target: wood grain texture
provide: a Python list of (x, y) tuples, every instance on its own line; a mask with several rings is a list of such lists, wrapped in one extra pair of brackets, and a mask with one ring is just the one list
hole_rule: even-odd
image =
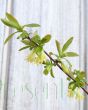
[[(2, 47), (3, 47), (2, 50), (2, 55), (1, 53), (2, 57), (1, 55), (2, 59), (2, 62), (0, 63), (1, 65), (1, 72), (0, 70), (1, 74), (0, 77), (2, 85), (1, 84), (2, 88), (1, 86), (1, 90), (0, 93), (1, 91), (0, 96), (1, 94), (0, 101), (0, 110), (6, 110), (7, 108), (7, 103), (8, 89), (8, 84), (9, 78), (8, 80), (9, 76), (9, 65), (10, 51), (10, 43), (7, 44), (9, 45), (4, 46), (3, 44), (4, 44), (2, 40)], [(4, 6), (3, 3), (5, 4), (5, 7), (3, 7), (3, 11), (5, 12), (3, 12), (5, 15), (6, 11), (10, 13), (11, 13), (11, 7), (12, 9), (11, 5), (12, 7), (12, 1), (10, 0), (8, 0), (8, 3), (7, 1), (1, 2), (1, 6)], [(5, 33), (3, 35), (4, 40), (10, 33), (10, 30), (7, 26), (6, 28), (3, 24), (4, 30), (1, 32)]]
[[(66, 76), (57, 68), (54, 69), (55, 73), (55, 78), (53, 79), (49, 74), (47, 77), (42, 74), (43, 68), (41, 65), (35, 66), (37, 65), (26, 63), (25, 58), (29, 53), (28, 51), (22, 52), (18, 52), (18, 47), (19, 49), (22, 45), (22, 44), (18, 42), (15, 36), (14, 37), (11, 42), (10, 60), (9, 71), (9, 81), (8, 85), (7, 104), (7, 110), (59, 110), (84, 110), (83, 106), (83, 102), (81, 103), (74, 99), (69, 99), (66, 94), (68, 81), (67, 83), (66, 78)], [(21, 24), (32, 23), (37, 23), (41, 24), (41, 28), (36, 30), (40, 31), (39, 32), (41, 36), (43, 36), (48, 33), (49, 35), (49, 32), (52, 36), (52, 40), (49, 44), (45, 46), (45, 50), (50, 51), (57, 52), (56, 47), (55, 49), (55, 44), (54, 40), (56, 39), (60, 41), (62, 45), (63, 45), (66, 40), (73, 35), (74, 39), (74, 40), (69, 50), (70, 51), (74, 50), (75, 51), (82, 54), (82, 57), (76, 58), (71, 58), (71, 63), (72, 61), (74, 69), (79, 67), (83, 69), (84, 68), (82, 60), (84, 59), (84, 48), (85, 48), (84, 44), (82, 44), (84, 41), (84, 31), (80, 32), (84, 27), (84, 17), (83, 19), (84, 14), (83, 9), (82, 0), (72, 0), (74, 1), (68, 0), (20, 0), (22, 1), (17, 0), (13, 0), (12, 4), (13, 8), (12, 13), (20, 22)], [(4, 33), (3, 29), (1, 33)], [(31, 30), (30, 28), (29, 31)], [(82, 47), (82, 52), (81, 50)]]
[[(4, 103), (3, 105), (4, 101), (4, 96), (3, 98), (4, 94), (4, 86), (3, 85), (4, 81), (4, 77), (2, 76), (4, 76), (3, 69), (3, 62), (4, 52), (4, 48), (3, 41), (5, 37), (5, 29), (4, 25), (0, 22), (0, 110), (4, 109), (3, 108)], [(0, 18), (3, 17), (4, 17), (4, 12), (5, 14), (6, 10), (7, 5), (5, 4), (7, 4), (6, 0), (2, 1), (0, 1)]]

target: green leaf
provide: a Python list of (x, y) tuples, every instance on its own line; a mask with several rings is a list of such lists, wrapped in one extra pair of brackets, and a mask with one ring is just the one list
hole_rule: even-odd
[(43, 50), (43, 48), (39, 46), (38, 46), (34, 48), (34, 52), (39, 55), (40, 55)]
[(81, 71), (79, 76), (81, 79), (85, 79), (86, 75), (84, 71)]
[(22, 38), (23, 39), (28, 38), (29, 34), (24, 30), (17, 38), (17, 39)]
[(16, 23), (12, 23), (12, 22), (5, 19), (1, 19), (2, 23), (9, 27), (17, 29), (17, 30), (22, 32), (23, 31), (21, 27), (19, 27), (16, 25), (14, 24)]
[(76, 84), (74, 84), (72, 90), (74, 91), (76, 88), (77, 87)]
[(75, 84), (74, 80), (73, 82), (72, 80), (69, 84), (68, 88), (71, 89), (73, 89), (73, 87)]
[(47, 60), (46, 60), (45, 64), (46, 66), (51, 65), (51, 61)]
[(1, 20), (3, 23), (4, 24), (8, 26), (9, 27), (15, 28), (17, 27), (12, 24), (12, 23), (5, 19), (1, 19)]
[(11, 14), (7, 13), (6, 12), (6, 17), (7, 17), (9, 21), (16, 25), (16, 26), (20, 28), (20, 26), (18, 22), (15, 17), (14, 18)]
[(51, 40), (51, 36), (52, 35), (48, 34), (46, 36), (42, 38), (41, 42), (44, 43), (46, 43), (50, 41)]
[(51, 70), (52, 66), (51, 65), (47, 65), (45, 70), (44, 71), (45, 74), (47, 75)]
[(40, 27), (40, 25), (38, 24), (33, 23), (31, 24), (27, 24), (23, 26), (23, 28), (26, 27), (31, 27), (29, 28), (33, 27), (31, 28), (36, 27)]
[(70, 81), (72, 79), (68, 77), (67, 76), (67, 80)]
[(25, 49), (29, 48), (29, 46), (26, 46), (19, 49), (19, 51), (21, 51)]
[(47, 75), (50, 73), (50, 74), (54, 79), (54, 76), (52, 68), (54, 65), (50, 59), (50, 61), (48, 60), (43, 64), (45, 64), (44, 68), (45, 68), (43, 72), (46, 76)]
[(62, 58), (65, 57), (77, 57), (79, 55), (77, 53), (73, 52), (67, 52), (63, 54), (62, 57)]
[(54, 78), (54, 76), (52, 68), (51, 67), (50, 73), (53, 78)]
[(40, 42), (40, 36), (39, 35), (35, 35), (31, 38), (32, 42), (33, 40), (34, 42), (39, 44)]
[(85, 83), (85, 76), (86, 78), (85, 73), (84, 71), (76, 70), (75, 69), (74, 73), (79, 79), (80, 81), (84, 81)]
[(26, 39), (25, 39), (20, 42), (24, 43), (26, 45), (30, 45), (30, 41)]
[(19, 31), (15, 32), (9, 35), (4, 42), (5, 45), (11, 38), (12, 38), (14, 34), (19, 33), (17, 32)]
[(30, 50), (36, 47), (35, 43), (33, 43), (33, 42), (26, 39), (22, 40), (21, 42), (30, 47)]
[(62, 52), (66, 51), (71, 43), (72, 43), (73, 39), (73, 37), (71, 37), (64, 45), (62, 49)]
[(48, 73), (50, 72), (46, 69), (44, 69), (43, 73), (46, 75), (50, 74)]
[(64, 72), (64, 73), (69, 74), (69, 70), (67, 66), (63, 63), (62, 62), (61, 66)]
[(21, 32), (23, 31), (22, 27), (20, 26), (18, 22), (11, 14), (7, 13), (6, 12), (6, 17), (8, 18), (4, 19), (1, 19), (2, 22), (9, 27), (15, 28), (16, 29)]
[(51, 52), (49, 52), (50, 57), (52, 55), (54, 54)]
[(61, 55), (61, 49), (59, 41), (56, 40), (55, 43), (56, 41), (56, 45), (59, 55)]

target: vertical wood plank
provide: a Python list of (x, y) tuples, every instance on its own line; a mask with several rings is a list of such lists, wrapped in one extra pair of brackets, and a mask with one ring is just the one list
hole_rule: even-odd
[[(7, 108), (7, 100), (8, 86), (8, 80), (9, 82), (8, 75), (9, 63), (10, 49), (10, 43), (7, 43), (9, 44), (4, 47), (3, 45), (2, 59), (1, 68), (1, 76), (2, 84), (1, 95), (0, 100), (1, 98), (0, 105), (0, 109), (2, 110), (6, 110)], [(5, 3), (5, 8), (3, 8), (3, 11), (6, 11), (2, 13), (5, 14), (7, 12), (11, 13), (9, 12), (11, 12), (12, 1), (11, 0), (5, 1), (4, 2), (3, 7)], [(10, 29), (6, 27), (5, 27), (3, 31), (4, 33), (3, 37), (4, 39), (9, 35), (10, 31)], [(3, 41), (2, 43), (4, 44)]]
[[(84, 43), (85, 41), (84, 46), (84, 52), (85, 50), (84, 54), (84, 58), (83, 63), (84, 61), (84, 67), (86, 72), (87, 82), (88, 80), (88, 50), (87, 52), (88, 48), (88, 36), (87, 38), (88, 34), (88, 24), (87, 26), (88, 22), (88, 13), (87, 15), (88, 7), (88, 1), (86, 0), (82, 3), (84, 3)], [(88, 101), (88, 97), (85, 93), (84, 107), (83, 109), (87, 110), (88, 108), (88, 103), (87, 105)], [(88, 90), (88, 87), (85, 88)]]

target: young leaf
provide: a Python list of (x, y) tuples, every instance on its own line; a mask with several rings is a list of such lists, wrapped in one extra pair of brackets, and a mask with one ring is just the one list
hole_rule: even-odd
[(50, 73), (53, 78), (54, 78), (54, 76), (52, 68), (51, 67)]
[(30, 47), (30, 49), (32, 49), (37, 46), (32, 42), (26, 39), (22, 40), (21, 42)]
[(48, 34), (46, 36), (42, 38), (41, 42), (44, 43), (46, 43), (50, 41), (51, 40), (51, 36), (52, 35)]
[(70, 81), (72, 79), (68, 77), (67, 76), (67, 80)]
[(4, 24), (8, 26), (9, 27), (16, 28), (12, 23), (5, 19), (1, 19), (1, 20), (3, 23)]
[(22, 32), (23, 30), (21, 26), (20, 26), (18, 22), (11, 14), (7, 13), (6, 14), (7, 19), (1, 19), (2, 22), (9, 27), (11, 27), (17, 29), (17, 30)]
[(61, 64), (63, 71), (67, 74), (69, 74), (69, 70), (67, 66), (63, 63)]
[(43, 73), (46, 75), (50, 74), (48, 73), (50, 72), (46, 69), (48, 68), (44, 69)]
[(17, 39), (22, 38), (23, 39), (28, 38), (29, 34), (25, 31), (23, 31), (17, 38)]
[(30, 41), (26, 39), (25, 39), (20, 42), (24, 43), (26, 45), (30, 45)]
[(35, 42), (36, 43), (40, 43), (40, 36), (38, 35), (36, 35), (32, 37), (31, 40)]
[(12, 22), (5, 19), (1, 19), (2, 23), (9, 27), (11, 27), (17, 29), (18, 31), (22, 31), (22, 28), (17, 26), (16, 24)]
[(39, 26), (41, 25), (37, 24), (31, 23), (33, 24), (27, 24), (23, 26), (23, 28), (26, 27), (31, 27), (29, 28), (37, 27), (41, 27)]
[(14, 34), (19, 33), (17, 32), (19, 31), (15, 32), (9, 35), (4, 42), (5, 45), (11, 38), (12, 38)]
[(47, 75), (51, 70), (52, 66), (51, 65), (47, 65), (44, 71), (44, 74)]
[(43, 50), (43, 48), (39, 46), (38, 46), (34, 48), (34, 52), (39, 55), (40, 55)]
[(85, 79), (86, 75), (84, 71), (81, 71), (80, 74), (80, 78)]
[(65, 57), (77, 57), (79, 55), (77, 53), (73, 52), (67, 52), (63, 54), (62, 57), (62, 58)]
[(29, 48), (29, 46), (26, 46), (19, 49), (19, 51), (21, 51), (25, 49)]
[(61, 49), (60, 44), (56, 39), (55, 43), (56, 41), (56, 45), (59, 55), (61, 54)]
[(69, 89), (72, 89), (75, 84), (75, 82), (73, 81), (71, 81), (68, 86)]
[(71, 43), (72, 43), (73, 39), (73, 37), (71, 37), (64, 45), (62, 49), (62, 52), (66, 51)]
[(19, 23), (18, 22), (15, 17), (14, 18), (11, 14), (7, 13), (6, 12), (6, 16), (10, 22), (14, 23), (14, 24), (18, 26), (16, 27), (20, 27)]

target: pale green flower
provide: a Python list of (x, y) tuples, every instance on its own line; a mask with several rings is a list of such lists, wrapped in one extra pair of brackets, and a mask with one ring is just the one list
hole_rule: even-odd
[(30, 51), (32, 52), (27, 56), (26, 60), (27, 58), (27, 61), (33, 63), (38, 64), (42, 64), (44, 60), (45, 62), (46, 60), (46, 56), (44, 52), (43, 52), (39, 55), (37, 55), (34, 51)]
[(72, 97), (74, 96), (74, 91), (71, 90), (73, 89), (68, 89), (68, 91), (67, 96)]
[(33, 62), (34, 62), (36, 55), (33, 51), (27, 56), (26, 60), (27, 58), (27, 61), (32, 63)]
[(83, 100), (84, 98), (84, 96), (79, 88), (78, 90), (77, 88), (76, 93), (76, 99), (79, 100)]
[(77, 88), (73, 91), (72, 89), (68, 89), (68, 93), (66, 94), (70, 97), (73, 97), (80, 101), (81, 100), (85, 99), (84, 98), (84, 97), (80, 89), (78, 88)]
[(36, 65), (38, 63), (42, 64), (45, 60), (46, 62), (46, 57), (45, 53), (41, 53), (43, 54), (38, 55), (35, 60)]

